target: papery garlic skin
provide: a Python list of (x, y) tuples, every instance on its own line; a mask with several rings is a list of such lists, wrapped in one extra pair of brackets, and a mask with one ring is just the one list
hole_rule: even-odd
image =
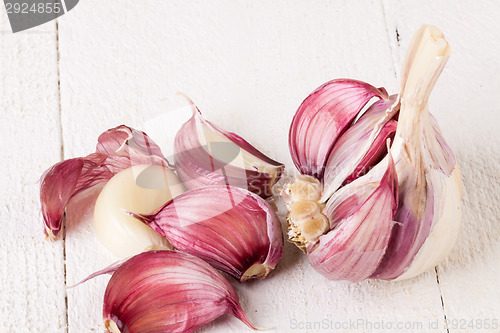
[(79, 193), (100, 184), (106, 183), (115, 174), (133, 165), (146, 164), (155, 164), (169, 166), (168, 162), (162, 154), (160, 149), (145, 133), (126, 126), (122, 125), (106, 131), (99, 136), (96, 148), (96, 152), (84, 157), (70, 159), (57, 163), (46, 171), (41, 177), (40, 192), (41, 209), (44, 221), (45, 233), (51, 241), (59, 237), (66, 207), (70, 201)]
[(322, 181), (327, 159), (338, 138), (353, 121), (366, 104), (374, 97), (386, 100), (388, 96), (384, 88), (376, 88), (367, 83), (349, 79), (337, 79), (326, 83), (319, 87), (304, 100), (295, 114), (290, 126), (289, 137), (289, 149), (295, 165), (301, 174), (310, 175)]
[(263, 154), (238, 135), (222, 130), (202, 117), (201, 113), (192, 101), (188, 99), (193, 109), (193, 116), (181, 127), (176, 136), (174, 144), (174, 155), (176, 171), (187, 188), (192, 189), (215, 185), (229, 185), (247, 189), (264, 198), (272, 197), (272, 187), (279, 179), (284, 169), (284, 165), (271, 159)]
[(375, 274), (375, 278), (400, 280), (413, 277), (434, 266), (447, 256), (456, 241), (460, 227), (461, 217), (460, 203), (462, 190), (458, 165), (452, 152), (427, 108), (428, 99), (435, 84), (450, 55), (450, 48), (441, 31), (435, 27), (427, 25), (419, 29), (410, 45), (405, 62), (400, 97), (401, 103), (399, 119), (394, 143), (391, 149), (395, 157), (400, 189), (400, 206), (395, 218), (399, 223), (394, 230), (387, 254)]
[(189, 333), (205, 325), (222, 315), (228, 313), (235, 316), (251, 329), (256, 329), (247, 319), (239, 303), (238, 296), (232, 286), (225, 280), (223, 276), (203, 260), (187, 254), (174, 251), (150, 251), (135, 256), (124, 263), (112, 276), (107, 286), (104, 297), (103, 316), (106, 328), (110, 333), (162, 333), (166, 332), (183, 333)]
[[(460, 174), (455, 156), (445, 140), (436, 121), (428, 111), (427, 105), (430, 94), (450, 54), (449, 46), (440, 30), (432, 26), (423, 26), (417, 32), (410, 46), (403, 69), (401, 90), (399, 95), (390, 97), (374, 94), (381, 99), (371, 105), (364, 114), (354, 121), (369, 95), (360, 93), (364, 89), (368, 92), (376, 92), (367, 85), (362, 85), (357, 94), (347, 95), (352, 98), (347, 105), (341, 104), (348, 100), (336, 92), (328, 96), (326, 87), (335, 80), (320, 87), (305, 100), (294, 118), (290, 131), (290, 150), (297, 168), (303, 173), (314, 176), (322, 181), (323, 189), (318, 204), (327, 204), (321, 213), (329, 218), (330, 228), (316, 243), (299, 238), (300, 232), (295, 231), (299, 223), (291, 221), (292, 205), (288, 204), (290, 236), (296, 244), (307, 252), (312, 265), (329, 279), (344, 279), (355, 281), (367, 278), (399, 280), (413, 277), (433, 267), (446, 257), (456, 241), (460, 229), (461, 211), (460, 204), (462, 192)], [(389, 221), (389, 210), (380, 213), (381, 225), (372, 224), (379, 206), (373, 205), (363, 220), (358, 217), (362, 208), (370, 201), (364, 196), (351, 193), (353, 189), (373, 194), (379, 191), (375, 175), (382, 175), (392, 157), (394, 159), (398, 198), (393, 221)], [(369, 251), (370, 232), (380, 240), (376, 251), (371, 253), (369, 260), (360, 265), (362, 252)], [(394, 137), (389, 155), (382, 145), (385, 139)], [(349, 252), (346, 243), (352, 248), (359, 247), (359, 258), (355, 257), (357, 251)], [(342, 87), (342, 80), (337, 89), (351, 91), (352, 87)], [(288, 192), (284, 190), (283, 195), (285, 202), (291, 198)], [(385, 192), (385, 200), (379, 200), (387, 206), (389, 195)], [(313, 206), (304, 206), (311, 211), (317, 212)], [(320, 171), (324, 165), (325, 171), (323, 176)], [(339, 124), (338, 119), (347, 119)], [(349, 226), (358, 228), (349, 231)]]
[(142, 220), (161, 235), (166, 237), (176, 249), (196, 256), (206, 261), (216, 268), (229, 274), (241, 281), (253, 278), (265, 278), (275, 267), (282, 256), (283, 248), (283, 237), (280, 222), (273, 209), (265, 200), (253, 193), (240, 188), (228, 186), (212, 186), (187, 191), (170, 201), (155, 213), (151, 215), (132, 214)]
[(393, 219), (398, 205), (398, 181), (393, 160), (389, 157), (384, 175), (378, 175), (380, 168), (354, 181), (335, 193), (325, 208), (324, 213), (329, 219), (331, 229), (319, 238), (317, 242), (309, 244), (306, 249), (309, 261), (316, 270), (329, 279), (334, 280), (347, 280), (355, 282), (367, 279), (374, 273), (386, 252), (394, 223)]
[(350, 182), (368, 172), (371, 167), (372, 167), (387, 154), (386, 142), (388, 138), (393, 138), (397, 127), (397, 123), (393, 118), (397, 111), (399, 111), (399, 105), (397, 96), (393, 95), (386, 99), (378, 101), (371, 105), (365, 113), (350, 127), (342, 135), (337, 141), (328, 155), (325, 169), (324, 182), (324, 190), (321, 197), (321, 202), (326, 202), (340, 186), (347, 182)]
[(402, 274), (395, 279), (402, 280), (411, 278), (416, 276), (439, 264), (442, 260), (446, 258), (453, 248), (458, 238), (461, 224), (461, 208), (462, 186), (460, 172), (457, 164), (451, 176), (446, 179), (442, 185), (445, 190), (442, 201), (437, 205), (442, 212), (437, 222), (433, 225), (432, 229), (407, 270)]
[(152, 229), (127, 213), (128, 210), (143, 214), (148, 214), (163, 206), (167, 202), (185, 191), (184, 187), (174, 172), (164, 166), (156, 165), (138, 165), (121, 171), (108, 181), (97, 198), (94, 210), (94, 229), (99, 240), (106, 248), (119, 257), (124, 258), (146, 251), (153, 250), (169, 249), (173, 248), (167, 240)]

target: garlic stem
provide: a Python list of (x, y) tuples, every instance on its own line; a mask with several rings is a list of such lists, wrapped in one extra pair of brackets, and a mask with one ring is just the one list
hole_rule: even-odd
[(406, 136), (401, 131), (422, 133), (422, 127), (415, 127), (424, 123), (418, 119), (423, 116), (427, 116), (427, 112), (424, 112), (424, 107), (427, 103), (428, 99), (435, 84), (450, 55), (451, 50), (441, 31), (436, 27), (428, 25), (424, 25), (418, 31), (411, 42), (403, 68), (400, 96), (402, 109), (409, 108), (415, 108), (410, 112), (401, 111), (398, 120), (398, 124), (397, 136)]
[(404, 279), (413, 277), (434, 266), (448, 254), (456, 240), (460, 226), (461, 213), (460, 209), (461, 189), (460, 174), (453, 153), (442, 136), (437, 125), (428, 110), (427, 103), (431, 92), (450, 54), (450, 48), (438, 28), (431, 26), (422, 26), (416, 34), (410, 47), (403, 71), (402, 90), (400, 95), (401, 105), (395, 140), (391, 150), (395, 157), (400, 189), (399, 206), (395, 219), (398, 223), (394, 228), (391, 241), (385, 256), (373, 277), (381, 279)]

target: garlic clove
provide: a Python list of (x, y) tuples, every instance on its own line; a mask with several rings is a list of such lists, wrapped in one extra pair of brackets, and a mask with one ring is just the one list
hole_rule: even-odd
[(40, 195), (41, 208), (45, 226), (44, 231), (49, 240), (53, 240), (58, 238), (62, 227), (63, 216), (66, 207), (71, 199), (77, 194), (85, 189), (107, 181), (112, 177), (112, 173), (105, 168), (99, 167), (106, 158), (102, 157), (101, 162), (97, 162), (84, 158), (80, 158), (68, 159), (53, 166), (44, 173), (41, 178)]
[(321, 212), (324, 206), (318, 202), (321, 196), (322, 186), (321, 182), (312, 176), (304, 175), (297, 175), (293, 181), (286, 185), (281, 194), (289, 211), (287, 219), (288, 225), (288, 239), (300, 249), (305, 252), (305, 247), (311, 242), (315, 242), (328, 228), (329, 224), (327, 219)]
[[(110, 156), (121, 156), (131, 160), (133, 162), (127, 165), (150, 164), (165, 165), (171, 167), (161, 151), (160, 147), (144, 132), (133, 129), (124, 125), (121, 125), (108, 130), (100, 135), (96, 147), (96, 153), (104, 154)], [(117, 166), (112, 163), (108, 166), (110, 167)], [(118, 168), (122, 170), (123, 166)], [(120, 159), (115, 160), (120, 162)]]
[(294, 220), (296, 220), (309, 217), (319, 215), (317, 214), (321, 213), (321, 208), (319, 204), (313, 201), (295, 201), (291, 207), (290, 212), (290, 217)]
[(288, 184), (284, 192), (284, 198), (287, 203), (291, 202), (300, 201), (316, 201), (320, 199), (321, 193), (323, 187), (321, 183), (315, 178), (311, 176), (305, 175), (297, 175), (293, 183)]
[(247, 189), (264, 198), (272, 196), (272, 187), (279, 179), (284, 169), (284, 165), (271, 159), (263, 154), (238, 135), (224, 131), (203, 118), (199, 110), (192, 101), (188, 99), (193, 108), (193, 116), (181, 127), (176, 136), (174, 144), (174, 154), (176, 171), (187, 188), (191, 189), (214, 185), (229, 185)]
[(300, 226), (301, 234), (307, 242), (315, 242), (322, 235), (329, 230), (329, 222), (327, 218), (322, 214), (318, 214), (303, 220)]
[(190, 255), (173, 251), (152, 251), (142, 253), (133, 257), (124, 263), (112, 276), (107, 286), (104, 297), (103, 317), (107, 331), (112, 333), (139, 332), (159, 333), (164, 332), (191, 332), (207, 324), (222, 315), (228, 313), (235, 316), (251, 329), (256, 329), (247, 319), (239, 303), (238, 296), (232, 286), (213, 268), (202, 260)]
[(149, 214), (162, 206), (167, 202), (185, 191), (183, 186), (172, 170), (160, 165), (138, 165), (124, 170), (112, 177), (103, 188), (96, 201), (94, 212), (94, 229), (99, 240), (106, 248), (121, 258), (126, 258), (144, 251), (166, 249), (173, 249), (166, 238), (161, 236), (152, 229), (125, 212), (132, 211), (143, 214)]
[(290, 127), (289, 138), (289, 147), (293, 161), (300, 173), (312, 176), (320, 180), (323, 179), (324, 168), (331, 150), (339, 137), (353, 121), (369, 100), (375, 97), (386, 100), (388, 96), (384, 88), (376, 88), (366, 83), (360, 81), (347, 79), (337, 79), (326, 83), (318, 88), (304, 100), (295, 114)]
[(450, 48), (439, 28), (426, 25), (419, 29), (410, 45), (403, 70), (400, 98), (401, 104), (397, 130), (391, 151), (395, 157), (400, 189), (400, 206), (395, 218), (399, 222), (394, 231), (387, 253), (374, 275), (375, 279), (405, 279), (413, 277), (438, 264), (449, 252), (456, 241), (460, 227), (461, 213), (460, 205), (461, 197), (461, 186), (460, 173), (454, 155), (441, 134), (437, 124), (428, 111), (427, 104), (431, 92), (450, 54)]
[(165, 236), (176, 249), (196, 256), (206, 261), (216, 268), (229, 274), (241, 281), (253, 278), (264, 278), (276, 265), (282, 256), (283, 246), (283, 239), (280, 222), (274, 211), (268, 203), (260, 197), (251, 192), (240, 188), (228, 186), (212, 186), (187, 191), (170, 201), (152, 215), (131, 214), (141, 219), (161, 235)]
[[(309, 261), (316, 270), (330, 280), (347, 280), (355, 282), (369, 278), (377, 268), (387, 248), (394, 223), (393, 218), (397, 208), (398, 200), (398, 182), (393, 160), (390, 158), (383, 161), (387, 167), (382, 177), (377, 175), (379, 168), (345, 186), (332, 197), (324, 211), (334, 228), (320, 237), (317, 242), (309, 244), (306, 249)], [(373, 178), (380, 179), (375, 183)], [(346, 199), (347, 205), (342, 204)], [(370, 188), (374, 191), (365, 191)]]
[(393, 118), (399, 107), (397, 96), (393, 95), (386, 100), (381, 100), (371, 105), (367, 111), (340, 137), (333, 147), (326, 164), (324, 179), (324, 189), (322, 195), (321, 202), (328, 200), (336, 190), (344, 184), (350, 182), (366, 173), (387, 154), (386, 143), (388, 137), (392, 139), (396, 130), (397, 123)]
[(150, 164), (169, 165), (167, 160), (162, 155), (159, 147), (143, 132), (122, 125), (106, 131), (99, 137), (96, 152), (85, 157), (69, 159), (58, 163), (47, 170), (41, 177), (40, 194), (41, 207), (45, 228), (45, 233), (50, 240), (58, 239), (61, 230), (65, 209), (69, 202), (79, 193), (96, 185), (105, 183), (115, 174), (124, 169), (137, 164)]

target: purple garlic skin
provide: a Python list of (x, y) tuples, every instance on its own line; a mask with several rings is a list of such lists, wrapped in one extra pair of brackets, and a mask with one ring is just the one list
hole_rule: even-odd
[(325, 207), (324, 213), (330, 221), (331, 230), (319, 238), (317, 242), (307, 247), (307, 253), (309, 261), (313, 268), (329, 279), (334, 280), (345, 280), (357, 282), (371, 277), (377, 268), (386, 252), (394, 223), (393, 219), (397, 209), (398, 201), (398, 182), (395, 167), (393, 160), (389, 158), (386, 170), (381, 178), (376, 174), (369, 174), (350, 183), (334, 194)]
[[(289, 140), (290, 152), (300, 173), (315, 176), (312, 180), (301, 174), (283, 190), (283, 197), (290, 211), (289, 218), (289, 238), (306, 252), (313, 267), (329, 279), (359, 281), (367, 278), (404, 280), (416, 276), (440, 263), (453, 248), (460, 230), (462, 189), (459, 169), (456, 159), (427, 107), (430, 94), (450, 55), (450, 49), (441, 31), (436, 27), (424, 25), (417, 31), (409, 48), (403, 70), (400, 94), (388, 97), (383, 88), (376, 89), (370, 85), (348, 80), (333, 80), (320, 87), (304, 100), (292, 121)], [(380, 98), (361, 114), (362, 109), (372, 97)], [(329, 221), (329, 228), (325, 228), (324, 219)], [(384, 145), (389, 138), (393, 145)]]
[(325, 166), (329, 155), (335, 143), (353, 121), (366, 104), (374, 97), (386, 100), (388, 96), (384, 88), (376, 88), (364, 82), (348, 79), (337, 79), (326, 83), (319, 87), (304, 100), (295, 114), (290, 127), (289, 136), (289, 149), (295, 165), (301, 174), (313, 176), (319, 180), (323, 180)]
[(231, 275), (240, 281), (244, 281), (251, 278), (265, 278), (275, 267), (283, 254), (283, 237), (280, 222), (273, 209), (266, 201), (253, 193), (240, 188), (228, 186), (212, 186), (187, 191), (168, 202), (153, 215), (135, 215), (169, 241), (176, 249), (196, 256), (206, 261), (216, 268)]
[(174, 144), (174, 155), (177, 174), (187, 188), (192, 189), (215, 185), (229, 185), (246, 189), (266, 199), (272, 196), (272, 187), (280, 178), (283, 171), (284, 165), (271, 159), (262, 153), (241, 137), (234, 133), (228, 132), (221, 129), (203, 118), (198, 108), (189, 100), (193, 109), (193, 116), (181, 128), (177, 133)]
[(194, 331), (226, 313), (234, 315), (250, 328), (255, 329), (246, 317), (239, 303), (238, 296), (233, 288), (222, 275), (203, 260), (190, 255), (173, 251), (152, 251), (139, 254), (126, 261), (113, 274), (107, 286), (104, 297), (103, 317), (108, 333), (162, 333), (166, 332), (187, 333)]
[(51, 240), (57, 239), (61, 230), (65, 209), (69, 202), (79, 193), (96, 185), (105, 183), (117, 173), (133, 165), (146, 164), (154, 164), (169, 166), (168, 162), (162, 154), (160, 149), (145, 133), (126, 126), (123, 125), (110, 129), (100, 135), (96, 148), (96, 152), (84, 157), (70, 159), (57, 163), (46, 171), (41, 177), (40, 194), (41, 208), (44, 221), (46, 236)]

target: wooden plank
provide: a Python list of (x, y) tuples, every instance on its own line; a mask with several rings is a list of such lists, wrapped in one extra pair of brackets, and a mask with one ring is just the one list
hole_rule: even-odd
[[(298, 105), (315, 88), (328, 80), (339, 77), (357, 78), (394, 91), (396, 86), (395, 71), (381, 3), (377, 1), (321, 1), (312, 6), (306, 2), (268, 1), (237, 2), (173, 1), (160, 3), (156, 1), (124, 1), (112, 6), (101, 1), (87, 0), (61, 19), (60, 27), (63, 128), (66, 158), (83, 155), (93, 150), (98, 133), (123, 123), (143, 129), (151, 124), (153, 119), (168, 117), (175, 104), (177, 91), (183, 91), (193, 98), (207, 118), (224, 128), (238, 133), (274, 158), (285, 162), (289, 171), (295, 173), (287, 147), (288, 126)], [(301, 253), (288, 243), (285, 255), (277, 270), (267, 280), (235, 285), (250, 320), (258, 326), (274, 328), (278, 331), (315, 331), (304, 326), (319, 323), (340, 331), (369, 331), (388, 323), (392, 327), (406, 325), (406, 331), (422, 331), (429, 322), (443, 317), (439, 290), (433, 270), (412, 281), (395, 283), (371, 281), (354, 284), (327, 281), (312, 270)], [(73, 283), (114, 260), (93, 237), (92, 225), (86, 224), (68, 233), (66, 250), (68, 282)], [(69, 332), (102, 331), (100, 311), (103, 292), (108, 278), (101, 277), (69, 292)], [(236, 319), (225, 316), (201, 330), (207, 332), (247, 331)], [(171, 141), (165, 136), (152, 137), (167, 149)], [(166, 132), (172, 128), (165, 122)]]
[(0, 186), (0, 219), (2, 227), (2, 239), (0, 243), (0, 332), (67, 332), (65, 298), (63, 241), (52, 243), (45, 241), (39, 201), (39, 179), (44, 170), (60, 160), (61, 143), (60, 136), (56, 24), (52, 22), (27, 31), (14, 34), (11, 32), (3, 4), (0, 8), (0, 142), (1, 169)]
[[(500, 53), (500, 45), (498, 41), (500, 3), (493, 1), (460, 2), (452, 1), (434, 1), (404, 2), (390, 0), (384, 2), (390, 36), (399, 68), (403, 59), (406, 48), (414, 31), (423, 23), (435, 24), (443, 31), (452, 48), (452, 55), (431, 97), (430, 110), (438, 120), (445, 137), (458, 158), (464, 187), (462, 229), (457, 244), (447, 260), (438, 269), (441, 290), (450, 332), (479, 331), (498, 331), (500, 323), (500, 291), (498, 279), (500, 268), (498, 257), (500, 250), (500, 209), (498, 205), (500, 189), (500, 139), (498, 135), (500, 119), (500, 107), (491, 101), (500, 92), (500, 64), (498, 60)], [(400, 39), (396, 40), (396, 28)]]

